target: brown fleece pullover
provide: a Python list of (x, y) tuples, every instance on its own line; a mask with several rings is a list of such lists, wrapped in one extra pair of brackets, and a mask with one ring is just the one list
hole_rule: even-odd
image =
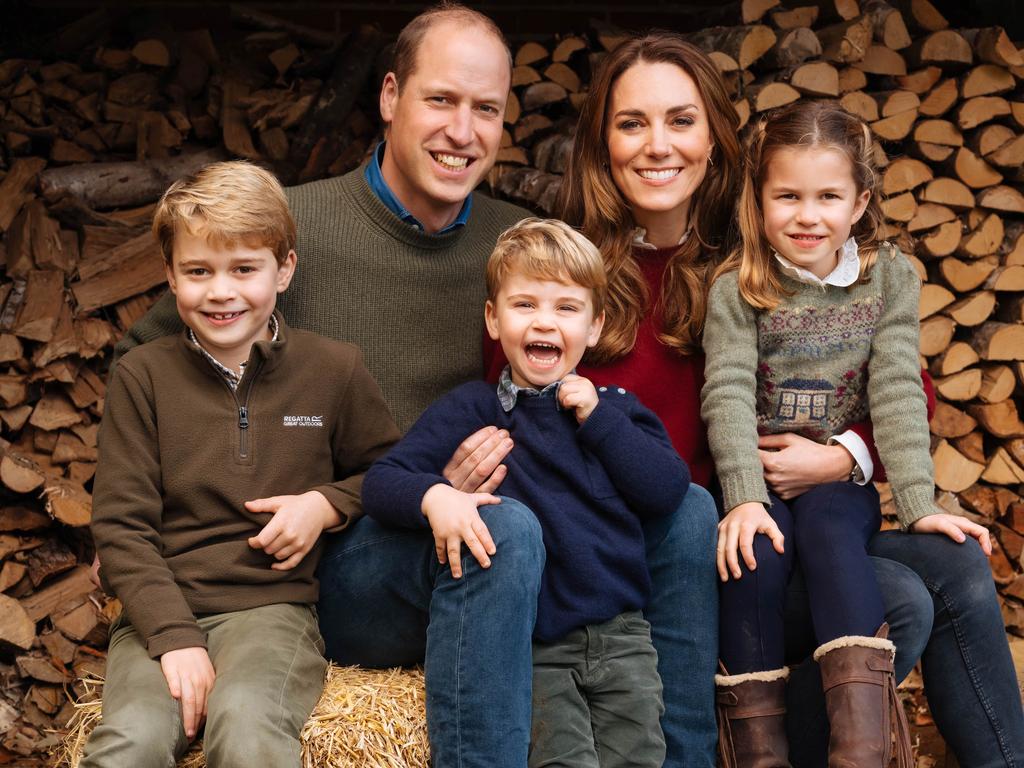
[(314, 603), (319, 595), (315, 571), (321, 548), (319, 541), (294, 570), (271, 570), (275, 558), (247, 544), (273, 516), (245, 510), (245, 500), (319, 490), (338, 511), (345, 526), (362, 513), (359, 500), (363, 473), (399, 436), (376, 383), (366, 369), (357, 347), (286, 327), (282, 319), (278, 341), (255, 343), (241, 383), (235, 393), (184, 333), (137, 347), (122, 357), (110, 381), (99, 438), (100, 460), (95, 478), (93, 531), (108, 591), (116, 595), (154, 658), (174, 649), (205, 645), (205, 637), (194, 617), (279, 603)]

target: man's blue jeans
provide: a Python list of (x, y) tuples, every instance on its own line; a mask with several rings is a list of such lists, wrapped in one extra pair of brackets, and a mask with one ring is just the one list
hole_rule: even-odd
[[(896, 676), (900, 681), (921, 657), (926, 693), (938, 729), (963, 768), (1017, 767), (1024, 765), (1024, 713), (989, 566), (977, 543), (970, 539), (960, 545), (941, 535), (886, 531), (875, 535), (869, 545), (897, 653)], [(791, 763), (797, 768), (826, 765), (828, 730), (818, 666), (806, 660), (791, 675), (787, 697)], [(787, 603), (787, 658), (793, 662), (803, 659), (815, 643), (806, 612), (806, 598), (800, 578), (793, 578)]]
[(331, 537), (319, 567), (320, 589), (319, 616), (327, 657), (339, 663), (378, 667), (425, 663), (428, 730), (434, 768), (524, 768), (527, 762), (531, 716), (531, 640), (545, 555), (539, 523), (526, 506), (507, 498), (499, 505), (479, 507), (497, 548), (491, 567), (484, 570), (464, 548), (462, 579), (453, 579), (449, 567), (438, 564), (431, 531), (389, 528), (363, 517), (349, 529)]
[[(434, 768), (519, 767), (526, 766), (531, 718), (531, 640), (544, 553), (539, 525), (528, 508), (507, 498), (499, 505), (479, 508), (498, 549), (489, 569), (482, 569), (467, 552), (463, 558), (464, 578), (453, 580), (447, 567), (437, 563), (432, 536), (426, 531), (387, 528), (370, 519), (360, 519), (350, 529), (330, 537), (320, 568), (320, 624), (329, 658), (339, 663), (379, 667), (426, 662), (428, 726)], [(644, 529), (653, 587), (646, 618), (650, 621), (664, 688), (666, 712), (662, 722), (669, 750), (665, 766), (713, 768), (717, 733), (714, 715), (713, 677), (717, 656), (717, 588), (713, 557), (717, 517), (711, 497), (699, 486), (692, 486), (676, 514), (647, 523)]]

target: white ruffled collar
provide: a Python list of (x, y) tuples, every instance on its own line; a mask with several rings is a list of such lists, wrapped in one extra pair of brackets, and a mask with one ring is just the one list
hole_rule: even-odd
[(830, 273), (823, 278), (819, 278), (811, 272), (791, 262), (777, 252), (773, 252), (784, 274), (800, 282), (825, 288), (827, 286), (846, 287), (853, 284), (859, 279), (861, 264), (856, 241), (852, 236), (843, 245), (839, 251), (840, 255), (838, 264)]

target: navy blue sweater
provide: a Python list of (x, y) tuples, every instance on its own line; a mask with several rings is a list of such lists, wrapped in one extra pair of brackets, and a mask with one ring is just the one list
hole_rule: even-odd
[(577, 627), (607, 620), (622, 612), (644, 608), (650, 589), (641, 520), (670, 514), (679, 507), (690, 483), (689, 469), (675, 451), (660, 420), (631, 394), (614, 388), (599, 393), (600, 402), (583, 426), (578, 425), (572, 410), (558, 410), (554, 397), (519, 396), (516, 406), (507, 414), (499, 404), (494, 385), (472, 381), (455, 389), (430, 406), (399, 443), (371, 467), (364, 480), (361, 494), (365, 513), (384, 523), (404, 527), (430, 528), (421, 510), (422, 497), (431, 486), (447, 482), (440, 473), (463, 439), (486, 424), (509, 430), (515, 445), (505, 462), (509, 472), (498, 493), (521, 502), (533, 511), (541, 524), (547, 556), (539, 600), (534, 639), (553, 643)]

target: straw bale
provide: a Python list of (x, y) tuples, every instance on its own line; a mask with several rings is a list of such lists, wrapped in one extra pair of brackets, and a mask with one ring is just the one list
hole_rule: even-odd
[[(427, 737), (423, 672), (419, 669), (368, 670), (356, 667), (341, 667), (331, 664), (328, 671), (323, 694), (301, 734), (303, 768), (424, 768), (429, 765), (429, 747)], [(78, 704), (55, 768), (77, 768), (87, 738), (100, 719), (101, 703), (98, 693), (103, 680), (85, 679), (87, 693)], [(196, 742), (188, 753), (178, 761), (177, 768), (206, 768), (201, 742)]]

